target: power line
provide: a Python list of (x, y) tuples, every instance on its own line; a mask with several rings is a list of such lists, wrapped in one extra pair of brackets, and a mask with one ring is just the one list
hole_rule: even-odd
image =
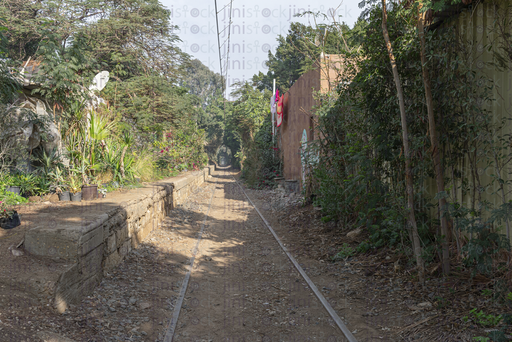
[(218, 18), (217, 3), (217, 1), (215, 0), (215, 4), (216, 20), (217, 35), (218, 45), (219, 60), (220, 70), (220, 74), (222, 78), (222, 63), (220, 39), (219, 27)]
[[(216, 25), (217, 33), (218, 48), (219, 60), (220, 72), (221, 78), (224, 77), (224, 90), (223, 99), (224, 107), (223, 105), (224, 123), (224, 137), (225, 135), (225, 128), (226, 124), (225, 120), (226, 114), (226, 102), (228, 86), (228, 78), (229, 62), (230, 42), (230, 38), (232, 19), (232, 6), (233, 0), (230, 0), (229, 4), (226, 4), (221, 10), (222, 11), (229, 5), (229, 17), (228, 26), (221, 31), (219, 31), (219, 22), (218, 15), (221, 11), (218, 11), (217, 0), (215, 0)], [(225, 31), (227, 27), (228, 31), (228, 36), (226, 40), (221, 45), (220, 38), (221, 33)], [(222, 46), (227, 43), (228, 47), (226, 52), (224, 56), (225, 68), (223, 68), (223, 58), (221, 50)], [(225, 75), (223, 74), (225, 70)]]
[[(227, 4), (219, 11), (218, 8), (217, 0), (215, 0), (216, 24), (217, 34), (218, 48), (219, 60), (220, 72), (221, 76), (225, 77), (226, 84), (225, 89), (225, 97), (227, 97), (227, 79), (229, 66), (230, 41), (232, 18), (232, 8), (233, 0), (232, 0)], [(220, 12), (224, 10), (224, 9), (229, 6), (229, 16), (228, 25), (221, 31), (219, 27), (219, 20), (218, 16)], [(228, 38), (221, 43), (220, 35), (228, 29)], [(227, 50), (225, 47), (224, 51), (226, 51), (224, 55), (222, 53), (222, 47), (227, 44)]]
[(228, 48), (227, 46), (226, 63), (227, 64), (226, 71), (226, 98), (227, 96), (227, 90), (228, 86), (227, 79), (229, 67), (229, 62), (230, 42), (231, 26), (232, 22), (231, 18), (232, 12), (232, 6), (233, 0), (231, 0), (230, 3), (229, 19), (228, 30), (228, 35), (227, 42)]

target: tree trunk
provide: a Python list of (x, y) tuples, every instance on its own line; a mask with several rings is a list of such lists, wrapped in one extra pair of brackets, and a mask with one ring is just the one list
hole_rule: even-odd
[[(426, 59), (424, 30), (425, 12), (419, 14), (418, 23), (418, 28), (421, 45), (420, 53), (422, 66), (422, 73), (425, 90), (426, 101), (429, 125), (430, 138), (431, 142), (437, 189), (437, 193), (445, 192), (443, 170), (439, 150), (439, 143), (437, 135), (436, 128), (431, 89), (430, 76), (426, 65), (427, 61)], [(443, 273), (447, 276), (450, 272), (450, 259), (448, 241), (450, 236), (449, 233), (448, 222), (445, 211), (447, 207), (446, 200), (443, 196), (438, 200), (440, 211), (440, 215), (442, 242), (442, 265)]]
[[(448, 150), (449, 158), (452, 162), (450, 169), (451, 169), (452, 187), (452, 191), (453, 203), (458, 203), (457, 188), (455, 173), (453, 163), (453, 158), (450, 145), (448, 145)], [(455, 218), (452, 232), (455, 237), (457, 246), (457, 257), (460, 258), (461, 254), (461, 242), (459, 228), (457, 220), (459, 219)]]
[(128, 145), (125, 145), (123, 148), (123, 150), (120, 159), (120, 168), (121, 176), (124, 180), (125, 176), (124, 161), (124, 157), (127, 149), (128, 147)]
[(387, 19), (386, 0), (382, 0), (383, 12), (382, 28), (384, 38), (389, 56), (398, 97), (401, 119), (402, 130), (405, 160), (406, 182), (406, 190), (408, 202), (408, 218), (407, 227), (412, 237), (412, 243), (418, 269), (419, 282), (424, 283), (424, 263), (421, 255), (422, 251), (415, 218), (414, 205), (414, 195), (413, 180), (410, 157), (408, 131), (403, 93), (396, 63), (387, 28)]

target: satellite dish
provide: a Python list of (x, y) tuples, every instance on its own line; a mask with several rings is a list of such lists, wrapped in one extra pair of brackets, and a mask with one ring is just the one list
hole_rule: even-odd
[(99, 73), (94, 77), (92, 85), (88, 89), (92, 91), (98, 90), (96, 91), (101, 91), (106, 85), (109, 79), (109, 72), (107, 71), (102, 71)]

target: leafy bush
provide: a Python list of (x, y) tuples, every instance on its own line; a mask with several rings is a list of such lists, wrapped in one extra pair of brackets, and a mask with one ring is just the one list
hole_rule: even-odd
[(356, 249), (356, 252), (359, 253), (366, 253), (372, 246), (368, 241), (364, 241), (360, 243)]
[(207, 154), (204, 151), (204, 143), (206, 136), (204, 130), (197, 130), (190, 122), (183, 130), (177, 130), (166, 133), (164, 140), (154, 142), (156, 161), (157, 167), (163, 170), (170, 171), (197, 170), (205, 166), (208, 160)]
[(20, 204), (27, 203), (28, 201), (27, 199), (15, 193), (7, 191), (4, 189), (0, 189), (0, 201), (2, 201), (5, 205), (12, 206)]
[(506, 236), (498, 232), (497, 226), (509, 213), (509, 207), (487, 208), (483, 207), (481, 211), (477, 213), (473, 210), (457, 204), (449, 204), (449, 213), (453, 217), (458, 230), (468, 233), (471, 237), (468, 243), (461, 248), (464, 255), (464, 264), (473, 269), (473, 273), (492, 274), (496, 271), (496, 266), (493, 260), (501, 251), (506, 250), (510, 251), (510, 243)]
[(13, 185), (20, 187), (20, 191), (22, 195), (27, 196), (33, 196), (39, 193), (40, 189), (38, 186), (39, 181), (37, 176), (33, 174), (27, 173), (17, 173), (12, 176)]
[(281, 161), (278, 155), (278, 149), (273, 146), (271, 131), (271, 116), (268, 114), (254, 135), (254, 140), (245, 142), (245, 156), (242, 171), (242, 178), (247, 181), (248, 186), (258, 189), (267, 188), (272, 188), (276, 186), (275, 177), (282, 177)]

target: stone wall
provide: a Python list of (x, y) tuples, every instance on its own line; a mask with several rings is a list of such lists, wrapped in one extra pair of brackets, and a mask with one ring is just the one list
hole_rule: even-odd
[[(78, 302), (92, 291), (101, 281), (105, 272), (117, 266), (131, 249), (136, 247), (153, 230), (158, 228), (160, 223), (174, 207), (184, 202), (191, 192), (204, 183), (212, 172), (214, 167), (210, 166), (182, 177), (173, 178), (163, 181), (110, 198), (82, 203), (80, 219), (70, 222), (69, 215), (59, 215), (52, 224), (32, 228), (25, 235), (25, 248), (30, 254), (49, 259), (55, 262), (70, 264), (59, 276), (54, 288), (54, 307), (60, 312), (64, 312), (68, 304)], [(77, 206), (69, 208), (76, 211)]]

